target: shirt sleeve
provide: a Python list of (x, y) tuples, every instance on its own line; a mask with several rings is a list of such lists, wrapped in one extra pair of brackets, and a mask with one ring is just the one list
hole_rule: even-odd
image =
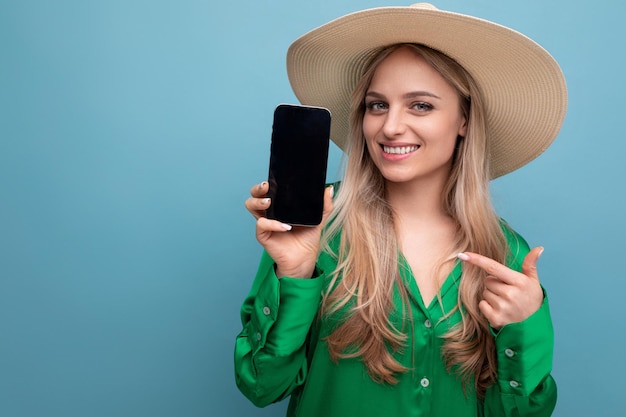
[[(544, 290), (544, 301), (535, 313), (522, 322), (508, 324), (494, 334), (496, 344), (498, 365), (498, 380), (487, 390), (484, 402), (484, 417), (549, 417), (553, 413), (557, 398), (557, 386), (551, 374), (554, 342), (554, 334), (547, 296)], [(525, 239), (508, 226), (503, 220), (502, 225), (510, 250), (506, 265), (521, 273), (523, 260), (531, 249)]]
[(485, 401), (485, 417), (505, 416), (510, 417), (549, 417), (552, 413), (556, 404), (557, 394), (556, 383), (550, 374), (552, 367), (554, 335), (547, 296), (541, 307), (532, 315), (522, 322), (506, 325), (496, 335), (496, 345), (498, 360), (498, 381), (487, 390)]
[(241, 392), (257, 406), (261, 407), (285, 398), (297, 387), (303, 384), (308, 370), (306, 348), (307, 335), (317, 314), (321, 299), (323, 272), (316, 271), (317, 276), (310, 279), (301, 279), (275, 276), (274, 262), (268, 254), (264, 251), (252, 288), (241, 309), (241, 318), (243, 329), (237, 337), (234, 354), (236, 383)]

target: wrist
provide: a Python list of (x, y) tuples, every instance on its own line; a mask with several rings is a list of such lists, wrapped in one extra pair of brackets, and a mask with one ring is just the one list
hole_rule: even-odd
[(275, 272), (277, 277), (285, 277), (301, 279), (309, 279), (313, 277), (315, 272), (315, 265), (309, 266), (300, 265), (300, 266), (293, 268), (280, 267), (279, 265), (275, 265)]

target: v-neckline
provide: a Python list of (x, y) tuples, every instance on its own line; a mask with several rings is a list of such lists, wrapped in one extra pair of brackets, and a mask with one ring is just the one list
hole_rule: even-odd
[(429, 311), (433, 309), (439, 301), (439, 298), (443, 299), (445, 295), (453, 286), (457, 284), (461, 276), (462, 270), (462, 266), (461, 262), (457, 260), (454, 266), (435, 295), (429, 302), (427, 307), (414, 276), (412, 269), (405, 256), (400, 252), (399, 256), (401, 261), (400, 264), (401, 267), (400, 271), (402, 279), (408, 283), (409, 294), (424, 311)]

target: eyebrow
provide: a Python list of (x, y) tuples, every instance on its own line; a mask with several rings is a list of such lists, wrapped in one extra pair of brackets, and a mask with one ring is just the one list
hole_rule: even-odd
[[(402, 97), (405, 99), (410, 99), (418, 97), (423, 97), (425, 96), (440, 99), (440, 97), (433, 93), (426, 91), (414, 91), (404, 94)], [(369, 96), (376, 98), (382, 99), (386, 97), (384, 95), (374, 91), (369, 91), (366, 93), (366, 97)]]

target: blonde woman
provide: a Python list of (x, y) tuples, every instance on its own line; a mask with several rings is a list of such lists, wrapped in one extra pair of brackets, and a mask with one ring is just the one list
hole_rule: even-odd
[(288, 54), (289, 77), (295, 93), (304, 104), (328, 107), (333, 115), (331, 138), (347, 152), (344, 180), (326, 189), (323, 222), (319, 227), (294, 227), (263, 217), (269, 204), (266, 181), (254, 187), (245, 205), (257, 220), (257, 238), (265, 250), (251, 290), (241, 309), (243, 329), (237, 339), (235, 351), (236, 382), (241, 391), (258, 407), (290, 397), (288, 416), (342, 417), (395, 416), (550, 416), (556, 402), (556, 386), (551, 374), (553, 334), (547, 298), (539, 281), (536, 264), (543, 248), (532, 248), (493, 211), (489, 195), (489, 180), (514, 170), (538, 156), (556, 137), (566, 110), (566, 88), (560, 69), (549, 54), (529, 38), (493, 23), (420, 4), (409, 7), (377, 8), (350, 14), (309, 32), (293, 43)]

